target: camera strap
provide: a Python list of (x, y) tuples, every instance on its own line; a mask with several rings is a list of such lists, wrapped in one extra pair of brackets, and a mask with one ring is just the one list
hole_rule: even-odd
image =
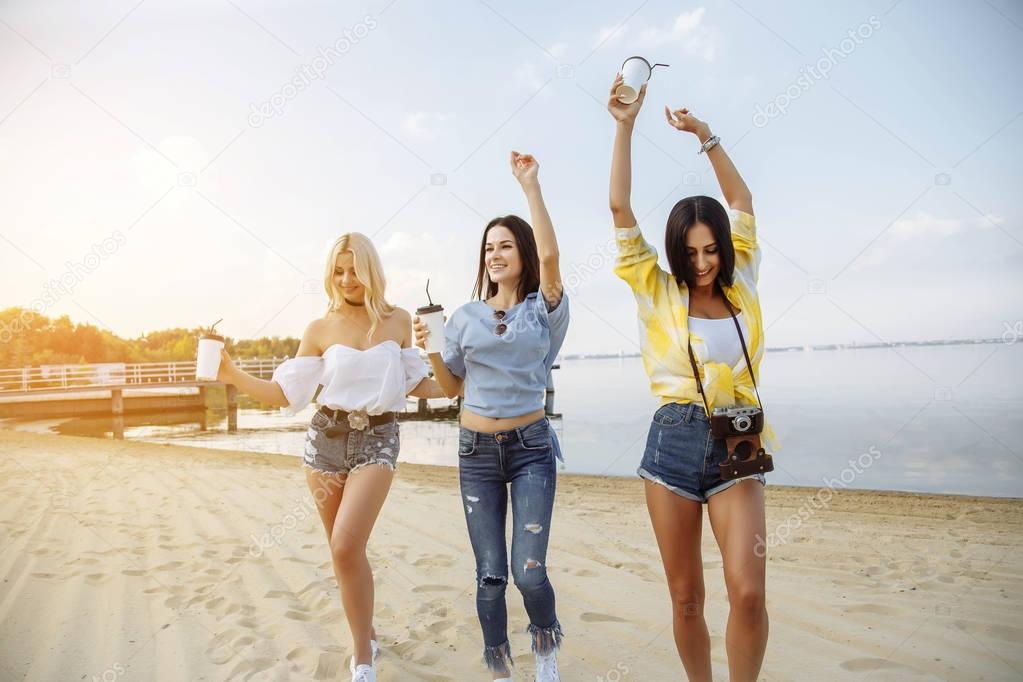
[[(731, 305), (719, 284), (717, 289), (721, 292), (727, 309), (732, 318), (735, 325), (748, 369), (753, 384), (759, 407), (763, 412), (763, 408), (759, 393), (750, 358), (741, 328)], [(687, 348), (697, 386), (703, 400), (707, 416), (711, 418), (711, 411), (709, 407), (698, 368), (689, 338), (688, 323), (687, 324)]]

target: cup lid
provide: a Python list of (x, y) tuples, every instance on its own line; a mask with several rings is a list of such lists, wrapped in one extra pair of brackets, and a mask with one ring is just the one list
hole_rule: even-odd
[(433, 304), (420, 307), (416, 310), (417, 315), (421, 315), (443, 311), (443, 306), (439, 304)]
[(211, 333), (204, 333), (198, 338), (201, 340), (213, 340), (223, 342), (225, 341), (225, 338), (219, 335)]

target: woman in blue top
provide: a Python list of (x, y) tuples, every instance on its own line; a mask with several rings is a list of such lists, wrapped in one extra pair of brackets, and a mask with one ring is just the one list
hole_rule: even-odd
[[(563, 293), (556, 236), (538, 183), (538, 163), (532, 156), (511, 152), (511, 167), (528, 200), (533, 226), (514, 214), (490, 220), (483, 233), (474, 300), (456, 310), (445, 326), (445, 352), (429, 354), (436, 380), (449, 398), (464, 394), (459, 443), (459, 471), (462, 500), (477, 571), (477, 609), (484, 636), (484, 660), (496, 680), (510, 680), (511, 655), (507, 633), (506, 587), (508, 579), (508, 552), (504, 536), (510, 484), (512, 513), (511, 573), (529, 614), (537, 681), (559, 681), (555, 655), (563, 634), (555, 612), (555, 596), (545, 568), (556, 482), (555, 458), (561, 459), (559, 443), (545, 415), (544, 402), (547, 376), (563, 343), (569, 320), (568, 300)], [(417, 345), (424, 348), (428, 329), (416, 318)]]

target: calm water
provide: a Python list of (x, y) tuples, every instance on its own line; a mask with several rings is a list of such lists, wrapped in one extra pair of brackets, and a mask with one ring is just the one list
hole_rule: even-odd
[[(768, 482), (792, 485), (841, 487), (1023, 497), (1023, 448), (1016, 436), (1023, 428), (1023, 345), (979, 344), (912, 348), (768, 353), (762, 364), (763, 401), (782, 446), (775, 454), (775, 469)], [(555, 373), (557, 418), (552, 421), (561, 439), (566, 460), (563, 472), (632, 476), (642, 456), (649, 421), (655, 406), (639, 358), (565, 361)], [(126, 438), (187, 445), (300, 455), (306, 426), (314, 409), (310, 408), (293, 418), (259, 409), (240, 409), (238, 433), (227, 434), (225, 419), (211, 416), (210, 429), (204, 432), (182, 415), (163, 415), (159, 424), (148, 416), (146, 425), (126, 426)], [(456, 466), (457, 423), (448, 421), (402, 421), (402, 461)], [(109, 437), (109, 419), (73, 419), (19, 424), (23, 428)]]

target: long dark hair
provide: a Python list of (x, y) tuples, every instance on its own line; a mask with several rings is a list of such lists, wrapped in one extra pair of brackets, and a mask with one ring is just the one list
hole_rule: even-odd
[(692, 286), (694, 277), (686, 246), (686, 236), (689, 229), (696, 223), (703, 223), (711, 230), (718, 247), (720, 265), (717, 279), (717, 283), (724, 286), (731, 286), (733, 282), (735, 253), (731, 238), (731, 229), (728, 214), (724, 208), (715, 198), (699, 195), (685, 198), (676, 203), (668, 217), (665, 235), (665, 248), (670, 269), (677, 283)]
[(534, 235), (531, 226), (523, 219), (515, 215), (506, 215), (492, 219), (485, 227), (481, 240), (478, 273), (474, 289), (474, 298), (481, 300), (496, 296), (498, 285), (490, 280), (485, 261), (487, 235), (493, 227), (502, 226), (510, 230), (516, 243), (522, 263), (522, 272), (520, 276), (517, 291), (517, 302), (521, 302), (530, 293), (538, 290), (540, 284), (538, 252)]

